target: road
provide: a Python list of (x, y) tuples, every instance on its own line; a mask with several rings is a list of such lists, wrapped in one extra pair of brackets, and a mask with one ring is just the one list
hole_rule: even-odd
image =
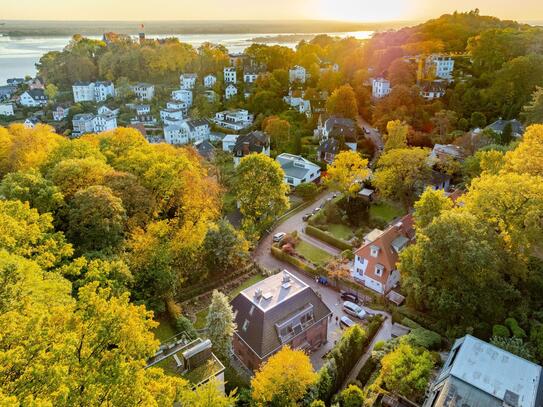
[(373, 167), (384, 148), (384, 143), (381, 134), (366, 121), (360, 116), (357, 116), (357, 124), (360, 128), (364, 128), (370, 131), (367, 135), (373, 142), (376, 148), (374, 156), (368, 166)]
[[(279, 270), (286, 269), (307, 284), (318, 293), (334, 315), (329, 322), (328, 342), (311, 355), (312, 364), (317, 371), (324, 363), (323, 356), (334, 347), (335, 343), (341, 338), (342, 330), (335, 320), (336, 316), (340, 317), (345, 315), (342, 309), (343, 302), (338, 292), (331, 288), (318, 284), (314, 278), (308, 276), (290, 264), (280, 261), (271, 255), (271, 247), (274, 234), (280, 232), (288, 233), (297, 230), (301, 238), (327, 251), (333, 255), (338, 255), (340, 251), (302, 232), (305, 226), (303, 219), (304, 214), (308, 213), (325, 203), (328, 198), (332, 197), (333, 192), (327, 192), (320, 195), (312, 206), (295, 214), (275, 227), (267, 236), (263, 238), (253, 253), (253, 259), (264, 268), (271, 270)], [(387, 317), (371, 345), (352, 371), (348, 379), (355, 378), (364, 362), (370, 355), (374, 345), (377, 341), (390, 339), (392, 330), (392, 320), (390, 315), (384, 312), (373, 310), (367, 307), (362, 307), (370, 314), (379, 313)]]

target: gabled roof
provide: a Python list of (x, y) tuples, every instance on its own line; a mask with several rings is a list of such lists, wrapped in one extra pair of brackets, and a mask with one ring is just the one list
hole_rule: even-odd
[(505, 126), (509, 123), (511, 124), (513, 134), (518, 134), (522, 135), (524, 132), (524, 128), (520, 122), (519, 121), (515, 119), (511, 120), (505, 120), (500, 118), (500, 119), (490, 124), (487, 128), (493, 130), (494, 132), (501, 133), (504, 131)]
[(318, 150), (319, 152), (324, 153), (336, 154), (338, 153), (340, 149), (340, 145), (339, 141), (333, 138), (324, 141), (319, 145)]
[(240, 135), (237, 139), (233, 149), (234, 156), (242, 157), (249, 153), (261, 153), (265, 148), (269, 147), (270, 140), (268, 135), (261, 131), (254, 131), (245, 135)]
[(43, 89), (32, 89), (25, 92), (29, 95), (29, 96), (36, 100), (42, 100), (47, 99), (47, 97)]
[(284, 153), (276, 157), (276, 161), (280, 164), (286, 176), (289, 176), (300, 180), (305, 178), (307, 174), (316, 170), (320, 170), (319, 166), (300, 156)]
[[(262, 360), (283, 345), (278, 333), (276, 325), (283, 322), (303, 310), (312, 307), (314, 324), (331, 314), (331, 311), (309, 286), (301, 280), (287, 272), (283, 271), (264, 280), (244, 290), (234, 298), (231, 302), (235, 315), (235, 321), (237, 325), (237, 334)], [(290, 278), (289, 284), (285, 284), (283, 280), (286, 272)], [(255, 296), (258, 289), (263, 294), (259, 297)]]

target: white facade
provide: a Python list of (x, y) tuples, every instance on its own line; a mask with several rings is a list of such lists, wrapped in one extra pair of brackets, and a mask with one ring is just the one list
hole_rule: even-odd
[(195, 87), (197, 79), (197, 74), (193, 73), (185, 73), (180, 75), (180, 85), (181, 89), (184, 89), (191, 90)]
[(247, 83), (253, 83), (258, 79), (258, 75), (257, 73), (249, 72), (245, 72), (244, 75), (244, 82)]
[(116, 117), (112, 115), (96, 115), (93, 120), (94, 132), (98, 133), (101, 132), (111, 130), (117, 128), (117, 124)]
[(232, 67), (226, 67), (223, 72), (224, 76), (224, 82), (227, 83), (236, 83), (237, 81), (237, 73), (236, 68)]
[(35, 89), (36, 90), (25, 91), (20, 97), (19, 102), (22, 106), (29, 107), (38, 107), (46, 105), (48, 101), (48, 99), (43, 90)]
[(179, 101), (184, 102), (189, 108), (192, 104), (193, 100), (193, 95), (192, 91), (183, 89), (179, 89), (181, 90), (176, 90), (172, 92), (171, 96), (175, 101)]
[(135, 94), (138, 99), (142, 100), (146, 100), (151, 101), (154, 97), (155, 90), (155, 86), (151, 84), (143, 83), (139, 83), (132, 86), (132, 90)]
[(119, 113), (119, 109), (111, 109), (107, 106), (105, 105), (101, 105), (97, 110), (97, 114), (102, 115), (109, 115), (118, 116)]
[(253, 124), (253, 116), (246, 110), (240, 109), (218, 112), (212, 120), (215, 123), (219, 126), (231, 130), (238, 131), (248, 127)]
[(108, 81), (103, 81), (99, 82), (78, 82), (74, 83), (72, 87), (74, 102), (78, 103), (81, 102), (99, 102), (107, 100), (107, 98), (115, 96), (115, 91), (113, 83)]
[(164, 136), (165, 140), (168, 144), (181, 145), (187, 144), (191, 142), (203, 141), (204, 140), (209, 140), (210, 136), (210, 128), (209, 123), (205, 120), (184, 120), (164, 127)]
[(183, 119), (183, 111), (180, 109), (162, 109), (160, 112), (160, 117), (163, 122), (170, 121), (182, 121)]
[(0, 103), (0, 116), (13, 116), (14, 114), (14, 109), (12, 104), (6, 103)]
[(100, 114), (96, 115), (87, 113), (85, 114), (78, 114), (74, 116), (72, 120), (73, 130), (73, 135), (77, 135), (76, 136), (88, 133), (97, 133), (110, 130), (117, 128), (117, 124), (116, 117), (112, 115)]
[(68, 116), (70, 108), (66, 108), (62, 106), (57, 106), (57, 108), (53, 111), (52, 116), (53, 114), (53, 120), (56, 121), (60, 121), (64, 119)]
[(240, 136), (238, 135), (225, 135), (223, 139), (222, 140), (222, 147), (223, 151), (232, 152), (235, 145), (238, 137)]
[(302, 98), (297, 97), (285, 96), (283, 99), (287, 104), (296, 110), (300, 113), (304, 114), (309, 117), (310, 117), (312, 113), (311, 106), (311, 102)]
[(429, 56), (426, 62), (427, 66), (432, 67), (436, 77), (450, 81), (453, 79), (454, 64), (454, 60), (449, 56), (435, 54), (430, 56)]
[(24, 123), (23, 123), (26, 128), (33, 128), (38, 124), (41, 122), (35, 117), (32, 117), (30, 118), (25, 119)]
[(383, 78), (372, 79), (372, 97), (376, 99), (379, 99), (384, 97), (388, 95), (391, 91), (390, 82), (387, 80)]
[(107, 100), (107, 98), (116, 96), (115, 95), (115, 91), (114, 86), (112, 82), (107, 81), (105, 82), (96, 82), (95, 85), (94, 89), (95, 95), (95, 101), (97, 102), (101, 102)]
[(298, 82), (305, 83), (307, 76), (306, 70), (304, 67), (300, 66), (295, 66), (289, 70), (289, 80), (291, 83), (294, 82)]
[(284, 153), (277, 156), (276, 160), (281, 166), (285, 174), (284, 180), (288, 185), (296, 187), (302, 183), (312, 182), (319, 178), (321, 174), (320, 166), (317, 165), (302, 157), (286, 153)]
[(236, 95), (237, 95), (238, 92), (236, 86), (232, 85), (234, 84), (229, 84), (225, 89), (225, 99), (227, 100), (231, 98)]
[(167, 102), (166, 107), (168, 109), (181, 110), (185, 111), (188, 109), (188, 105), (185, 102), (181, 101), (172, 100)]
[(203, 80), (203, 83), (206, 88), (211, 88), (216, 84), (217, 80), (216, 76), (212, 74), (209, 74), (205, 76)]

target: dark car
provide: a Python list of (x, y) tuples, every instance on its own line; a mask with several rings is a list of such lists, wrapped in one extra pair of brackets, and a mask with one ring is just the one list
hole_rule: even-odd
[(312, 213), (307, 213), (309, 214), (305, 214), (302, 219), (304, 220), (302, 221), (307, 221), (312, 215)]
[(341, 299), (345, 301), (349, 301), (355, 303), (355, 304), (359, 304), (360, 300), (357, 294), (348, 292), (342, 292), (341, 295)]

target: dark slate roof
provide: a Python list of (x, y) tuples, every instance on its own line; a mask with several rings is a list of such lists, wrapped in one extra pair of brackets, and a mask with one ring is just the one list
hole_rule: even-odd
[(318, 150), (319, 152), (324, 153), (337, 154), (340, 150), (340, 145), (339, 141), (333, 138), (331, 138), (319, 144)]
[(46, 100), (47, 98), (43, 89), (33, 89), (26, 92), (34, 99), (37, 100)]
[(198, 152), (201, 156), (207, 159), (211, 158), (213, 154), (215, 149), (212, 144), (208, 141), (207, 140), (203, 140), (195, 143), (194, 146)]
[(345, 128), (348, 128), (353, 130), (356, 131), (356, 127), (355, 123), (352, 119), (336, 117), (337, 116), (332, 116), (326, 120), (325, 125), (327, 131), (330, 132), (333, 128), (337, 126)]
[[(314, 324), (331, 314), (330, 310), (326, 305), (308, 285), (294, 295), (285, 299), (273, 307), (265, 310), (255, 305), (252, 300), (242, 293), (238, 294), (231, 302), (233, 308), (235, 313), (235, 321), (237, 325), (237, 335), (247, 344), (263, 359), (284, 345), (279, 338), (276, 328), (276, 324), (281, 322), (305, 308), (309, 304), (313, 305)], [(241, 329), (247, 319), (249, 322), (246, 330)]]
[(516, 119), (510, 120), (505, 120), (500, 118), (500, 119), (489, 125), (487, 128), (493, 130), (493, 131), (498, 133), (502, 133), (506, 125), (509, 123), (511, 124), (513, 134), (523, 134), (524, 132), (524, 128), (521, 123), (517, 120)]
[(254, 131), (250, 133), (245, 135), (241, 135), (237, 138), (236, 143), (233, 149), (234, 155), (238, 157), (244, 157), (244, 144), (248, 142), (249, 153), (261, 153), (264, 149), (264, 148), (268, 147), (270, 142), (269, 137), (267, 134), (261, 131)]

